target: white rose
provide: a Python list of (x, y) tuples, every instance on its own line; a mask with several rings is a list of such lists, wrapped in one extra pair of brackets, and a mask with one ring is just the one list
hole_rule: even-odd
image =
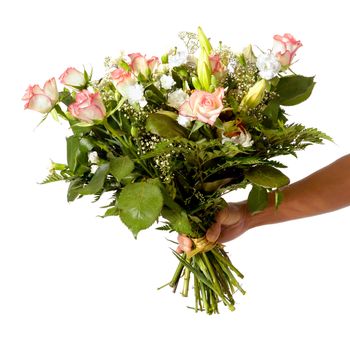
[(185, 93), (182, 89), (178, 89), (173, 92), (168, 94), (168, 99), (167, 104), (172, 107), (176, 109), (178, 109), (189, 97), (187, 93)]

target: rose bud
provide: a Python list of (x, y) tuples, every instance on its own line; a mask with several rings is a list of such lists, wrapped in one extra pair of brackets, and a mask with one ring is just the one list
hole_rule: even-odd
[(157, 57), (153, 56), (151, 59), (147, 60), (145, 56), (144, 56), (139, 53), (134, 53), (128, 55), (131, 60), (130, 66), (131, 68), (133, 73), (137, 76), (141, 73), (144, 77), (148, 77), (156, 68), (159, 63), (159, 59)]
[(137, 80), (133, 77), (131, 73), (121, 68), (116, 68), (111, 74), (111, 78), (118, 92), (123, 96), (125, 96), (126, 91), (129, 86), (137, 84)]
[(76, 101), (69, 106), (68, 109), (72, 116), (85, 122), (91, 122), (95, 120), (102, 120), (106, 114), (106, 110), (99, 93), (92, 93), (87, 90), (82, 90), (81, 92), (77, 93), (76, 97)]
[(37, 111), (41, 113), (47, 113), (51, 111), (56, 104), (59, 98), (56, 82), (54, 78), (52, 78), (45, 82), (43, 89), (40, 88), (39, 85), (29, 86), (26, 91), (25, 95), (23, 96), (22, 100), (26, 101), (25, 109), (31, 109)]
[(301, 42), (296, 40), (291, 34), (285, 34), (282, 36), (278, 35), (274, 35), (273, 40), (274, 38), (274, 43), (273, 52), (275, 53), (276, 57), (279, 61), (283, 67), (287, 67), (291, 64), (294, 57), (298, 49), (302, 46)]
[(78, 87), (84, 87), (87, 83), (84, 74), (75, 68), (71, 67), (68, 67), (62, 74), (59, 78), (60, 82), (65, 85), (69, 86)]
[(222, 63), (219, 54), (209, 55), (209, 60), (211, 67), (212, 74), (214, 75), (216, 79), (220, 81), (221, 80), (225, 77), (226, 69), (226, 68)]

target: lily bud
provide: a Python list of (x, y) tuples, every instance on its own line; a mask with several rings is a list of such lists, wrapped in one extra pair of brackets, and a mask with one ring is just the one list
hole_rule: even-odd
[(138, 129), (134, 126), (132, 126), (131, 129), (131, 134), (133, 137), (137, 137), (138, 135)]
[(257, 58), (254, 54), (253, 50), (252, 49), (252, 45), (248, 45), (243, 51), (243, 55), (246, 61), (251, 63), (255, 63), (257, 59)]
[(198, 27), (198, 39), (200, 43), (201, 47), (206, 53), (208, 56), (210, 55), (212, 51), (212, 47), (208, 39), (204, 33), (201, 27)]
[(261, 103), (264, 97), (267, 86), (267, 83), (265, 79), (261, 79), (252, 86), (242, 100), (240, 105), (240, 109), (249, 108), (254, 108), (260, 103)]

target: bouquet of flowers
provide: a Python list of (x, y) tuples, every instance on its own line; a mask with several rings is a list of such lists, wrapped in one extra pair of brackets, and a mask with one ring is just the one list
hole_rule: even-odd
[(250, 45), (238, 54), (221, 43), (215, 49), (200, 27), (197, 34), (183, 31), (180, 35), (187, 50), (172, 49), (159, 58), (154, 56), (149, 58), (139, 53), (123, 54), (114, 59), (106, 58), (106, 76), (94, 81), (91, 73), (70, 67), (58, 78), (65, 88), (58, 92), (55, 78), (48, 80), (42, 89), (37, 85), (29, 86), (23, 98), (26, 102), (25, 107), (44, 114), (43, 120), (50, 114), (56, 119), (61, 118), (70, 124), (71, 135), (67, 137), (67, 164), (52, 163), (50, 173), (43, 183), (63, 180), (69, 183), (67, 198), (71, 201), (86, 195), (94, 195), (96, 201), (105, 193), (111, 194), (104, 216), (118, 216), (136, 238), (139, 232), (148, 228), (154, 223), (161, 221), (161, 230), (175, 231), (191, 238), (195, 247), (189, 254), (173, 252), (179, 261), (176, 271), (168, 285), (175, 291), (182, 279), (182, 295), (187, 297), (191, 279), (195, 298), (194, 311), (205, 311), (209, 314), (217, 313), (219, 301), (234, 311), (234, 294), (237, 290), (244, 293), (239, 281), (243, 276), (232, 264), (222, 244), (208, 242), (205, 237), (206, 231), (215, 221), (215, 214), (227, 205), (222, 196), (231, 191), (251, 185), (247, 206), (252, 213), (262, 211), (267, 204), (268, 192), (274, 191), (276, 208), (283, 199), (278, 189), (288, 184), (290, 179), (278, 169), (286, 166), (273, 159), (277, 156), (293, 154), (313, 143), (322, 143), (328, 136), (314, 128), (307, 128), (300, 124), (289, 123), (283, 107), (299, 104), (309, 98), (315, 83), (313, 78), (295, 74), (290, 67), (301, 43), (289, 34), (274, 36), (274, 49), (254, 53)]

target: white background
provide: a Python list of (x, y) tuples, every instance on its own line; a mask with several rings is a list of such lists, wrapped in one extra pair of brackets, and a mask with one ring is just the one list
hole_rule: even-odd
[[(247, 292), (246, 296), (237, 295), (237, 310), (232, 313), (223, 309), (220, 315), (195, 314), (187, 308), (192, 302), (166, 288), (158, 292), (156, 288), (169, 280), (176, 264), (164, 232), (150, 229), (141, 233), (137, 242), (119, 220), (97, 218), (102, 212), (98, 205), (91, 205), (89, 198), (67, 205), (66, 200), (67, 184), (37, 185), (46, 175), (51, 160), (65, 162), (65, 126), (49, 121), (37, 128), (41, 115), (30, 111), (24, 112), (21, 98), (28, 84), (43, 83), (53, 76), (57, 77), (69, 66), (94, 66), (97, 78), (103, 71), (103, 57), (116, 55), (121, 50), (159, 55), (178, 43), (177, 34), (180, 30), (195, 31), (198, 24), (215, 40), (222, 40), (237, 51), (250, 42), (266, 49), (271, 46), (273, 34), (289, 32), (305, 44), (298, 52), (299, 61), (294, 68), (299, 74), (316, 75), (317, 84), (311, 98), (304, 104), (289, 109), (291, 121), (317, 127), (333, 137), (336, 143), (310, 147), (296, 160), (289, 156), (283, 160), (290, 166), (286, 172), (294, 182), (349, 152), (350, 146), (348, 12), (343, 1), (216, 1), (206, 4), (180, 0), (169, 2), (141, 1), (25, 1), (11, 0), (1, 11), (0, 29), (1, 37), (0, 93), (1, 99), (1, 148), (0, 293), (0, 346), (1, 350), (24, 349), (49, 350), (128, 349), (224, 348), (247, 349), (349, 349), (350, 298), (349, 265), (349, 208), (317, 217), (254, 229), (227, 245), (232, 261), (246, 275), (243, 285)], [(244, 197), (245, 192), (230, 197), (234, 200)]]

